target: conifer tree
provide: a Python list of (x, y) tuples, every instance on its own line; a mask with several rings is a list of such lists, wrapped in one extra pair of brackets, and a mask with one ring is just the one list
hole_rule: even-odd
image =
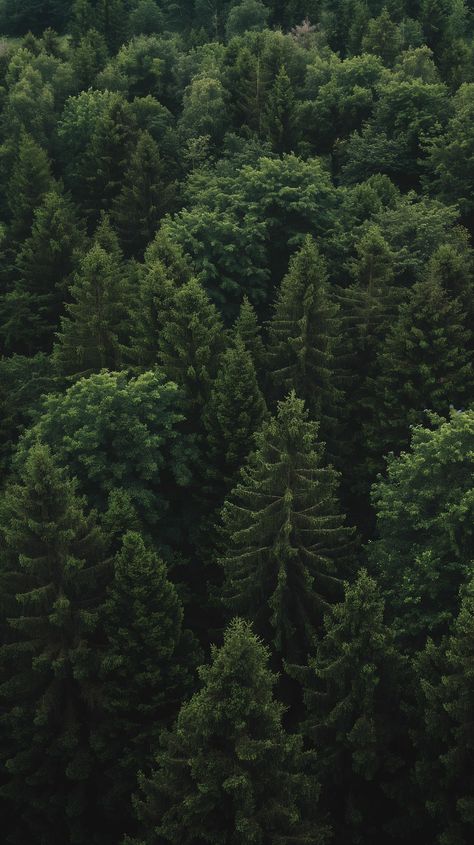
[(195, 842), (206, 842), (212, 845), (247, 845), (252, 842), (288, 844), (298, 842), (320, 845), (328, 840), (328, 830), (318, 817), (317, 799), (318, 789), (313, 778), (308, 777), (308, 754), (303, 752), (300, 736), (286, 734), (282, 726), (282, 706), (273, 697), (274, 677), (268, 667), (268, 651), (246, 623), (237, 619), (227, 628), (222, 648), (213, 647), (211, 664), (200, 668), (202, 688), (181, 708), (175, 729), (163, 738), (156, 759), (156, 767), (150, 778), (140, 777), (141, 793), (135, 802), (147, 845), (156, 845), (163, 842), (175, 845), (190, 845)]
[(131, 156), (129, 165), (125, 173), (122, 188), (114, 204), (114, 216), (123, 245), (129, 254), (141, 257), (145, 249), (152, 239), (164, 214), (169, 211), (171, 206), (173, 189), (165, 173), (165, 167), (161, 159), (158, 146), (147, 130), (138, 134), (137, 144)]
[(213, 385), (210, 399), (205, 411), (204, 420), (208, 443), (207, 461), (211, 476), (222, 482), (224, 491), (229, 490), (245, 458), (252, 449), (254, 433), (260, 428), (266, 413), (266, 405), (257, 383), (254, 365), (250, 354), (245, 347), (241, 339), (237, 336), (233, 345), (222, 354), (219, 368)]
[(113, 370), (120, 369), (124, 357), (127, 311), (126, 302), (127, 296), (126, 281), (123, 270), (117, 263), (113, 256), (96, 243), (83, 259), (70, 290), (72, 301), (66, 305), (67, 315), (61, 319), (61, 327), (54, 350), (54, 359), (59, 370), (63, 375), (78, 378), (106, 368)]
[(269, 326), (268, 349), (268, 364), (275, 389), (279, 399), (292, 388), (304, 399), (312, 417), (321, 422), (321, 432), (324, 439), (328, 433), (333, 433), (342, 396), (337, 384), (335, 346), (338, 330), (338, 307), (329, 299), (326, 264), (313, 239), (308, 236), (302, 247), (291, 260), (288, 274), (284, 278), (277, 296), (274, 313)]
[(98, 0), (95, 12), (100, 31), (102, 32), (109, 48), (112, 53), (116, 52), (126, 39), (128, 18), (126, 5), (124, 0)]
[(434, 277), (428, 277), (414, 285), (408, 301), (401, 306), (398, 319), (389, 332), (380, 351), (377, 362), (377, 373), (373, 387), (373, 408), (364, 427), (370, 454), (372, 453), (374, 474), (381, 466), (381, 457), (392, 450), (399, 452), (409, 443), (410, 425), (421, 424), (425, 410), (446, 415), (450, 407), (463, 408), (472, 395), (474, 380), (472, 352), (472, 333), (466, 325), (463, 311), (459, 301), (449, 296)]
[(117, 841), (127, 826), (130, 815), (130, 797), (136, 786), (137, 772), (149, 769), (153, 761), (152, 750), (157, 748), (159, 734), (165, 726), (169, 726), (176, 716), (181, 702), (193, 688), (193, 658), (197, 663), (197, 654), (192, 635), (183, 628), (183, 610), (176, 588), (169, 580), (165, 564), (146, 547), (140, 534), (129, 532), (123, 538), (122, 547), (115, 559), (114, 572), (103, 611), (104, 628), (107, 642), (102, 661), (105, 721), (98, 733), (97, 741), (105, 764), (105, 782), (102, 791), (110, 822), (116, 831)]
[(303, 402), (292, 392), (285, 401), (279, 403), (277, 415), (266, 422), (256, 436), (256, 450), (241, 471), (240, 479), (226, 501), (223, 510), (225, 552), (222, 558), (225, 576), (223, 596), (226, 606), (256, 621), (256, 629), (270, 641), (276, 653), (290, 661), (304, 660), (322, 620), (324, 610), (342, 594), (342, 578), (347, 572), (347, 557), (351, 539), (351, 530), (345, 527), (336, 502), (337, 472), (323, 465), (322, 447), (317, 438), (318, 424), (309, 420)]
[(45, 195), (43, 202), (36, 210), (31, 234), (24, 242), (16, 257), (14, 270), (18, 280), (13, 289), (4, 302), (4, 321), (2, 329), (7, 350), (31, 354), (41, 351), (50, 352), (63, 304), (68, 297), (68, 287), (72, 273), (77, 265), (80, 252), (85, 244), (85, 233), (77, 218), (76, 211), (70, 200), (54, 190)]
[(20, 141), (7, 192), (9, 206), (11, 214), (10, 231), (10, 241), (15, 242), (21, 242), (30, 234), (35, 211), (41, 203), (46, 193), (52, 186), (52, 176), (50, 163), (47, 154), (44, 149), (27, 134), (23, 133)]
[(268, 102), (263, 115), (263, 128), (275, 151), (281, 154), (293, 151), (295, 143), (296, 107), (292, 85), (284, 65), (280, 68), (268, 95)]
[(201, 285), (196, 279), (192, 279), (177, 290), (173, 298), (168, 316), (159, 337), (159, 360), (167, 376), (185, 390), (190, 408), (196, 413), (199, 408), (203, 408), (210, 396), (212, 382), (217, 372), (219, 357), (224, 345), (224, 330), (218, 312)]
[(2, 720), (11, 738), (3, 762), (7, 780), (2, 791), (16, 809), (12, 842), (25, 841), (86, 844), (100, 842), (100, 822), (96, 764), (91, 743), (91, 727), (97, 722), (99, 710), (97, 651), (98, 607), (103, 599), (108, 575), (104, 557), (104, 544), (92, 514), (85, 513), (83, 500), (76, 495), (76, 483), (55, 465), (48, 447), (36, 444), (31, 450), (18, 481), (7, 487), (1, 508), (2, 577), (8, 592), (16, 594), (16, 608), (9, 619), (10, 637), (0, 649)]
[(417, 765), (417, 777), (425, 797), (427, 809), (434, 820), (435, 841), (447, 845), (468, 845), (472, 840), (474, 833), (474, 742), (472, 728), (472, 715), (474, 708), (474, 583), (471, 579), (464, 593), (458, 617), (454, 621), (450, 637), (438, 647), (430, 640), (415, 664), (419, 675), (424, 721), (419, 732), (419, 757)]
[(399, 809), (390, 797), (391, 788), (402, 773), (403, 724), (399, 710), (405, 667), (395, 648), (393, 634), (384, 621), (384, 602), (376, 583), (365, 571), (361, 569), (353, 586), (346, 583), (344, 601), (330, 609), (325, 618), (324, 634), (318, 640), (306, 667), (294, 673), (303, 681), (306, 714), (304, 728), (318, 750), (317, 775), (322, 787), (321, 800), (334, 821), (336, 842), (379, 843), (382, 828), (399, 814)]
[(145, 252), (145, 263), (149, 266), (156, 264), (158, 262), (162, 265), (171, 280), (179, 286), (191, 280), (193, 273), (189, 260), (189, 256), (184, 254), (180, 245), (172, 240), (164, 229), (160, 228)]
[(261, 379), (264, 371), (265, 354), (265, 350), (261, 334), (261, 329), (259, 325), (257, 315), (252, 304), (245, 294), (242, 302), (239, 313), (234, 325), (234, 334), (241, 339), (245, 347), (251, 355), (258, 378)]

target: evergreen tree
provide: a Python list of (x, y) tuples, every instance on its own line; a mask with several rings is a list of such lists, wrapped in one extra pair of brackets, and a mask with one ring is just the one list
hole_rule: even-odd
[(302, 401), (292, 392), (285, 401), (279, 403), (277, 415), (266, 422), (256, 436), (256, 450), (242, 469), (240, 479), (226, 501), (223, 510), (225, 554), (222, 559), (225, 576), (223, 595), (225, 604), (255, 621), (257, 630), (271, 642), (277, 654), (291, 661), (304, 659), (321, 624), (324, 610), (341, 595), (342, 577), (347, 571), (347, 555), (350, 547), (351, 529), (344, 527), (336, 502), (337, 472), (322, 464), (322, 448), (317, 439), (318, 424), (309, 420)]
[(392, 450), (399, 452), (408, 444), (410, 425), (421, 424), (425, 410), (447, 415), (450, 407), (462, 408), (470, 399), (474, 385), (472, 350), (472, 333), (466, 325), (462, 307), (458, 301), (447, 294), (436, 279), (429, 277), (414, 285), (407, 303), (401, 306), (399, 316), (387, 336), (378, 356), (377, 373), (373, 386), (372, 415), (368, 414), (364, 429), (370, 452), (373, 456), (373, 478), (382, 465), (382, 455)]
[(117, 263), (113, 256), (96, 243), (84, 258), (70, 288), (72, 302), (66, 305), (67, 316), (61, 318), (61, 327), (54, 350), (54, 359), (61, 374), (77, 378), (99, 371), (104, 368), (115, 370), (120, 369), (124, 357), (127, 310), (127, 288), (123, 270)]
[(121, 191), (114, 204), (114, 216), (122, 242), (129, 254), (141, 256), (155, 234), (160, 220), (166, 212), (170, 210), (173, 189), (165, 174), (165, 168), (160, 156), (158, 145), (147, 131), (141, 131), (138, 135), (137, 144), (131, 156), (129, 165), (125, 173)]
[(61, 845), (66, 841), (80, 845), (100, 842), (100, 802), (95, 759), (91, 743), (91, 729), (98, 720), (100, 696), (97, 677), (98, 607), (103, 598), (108, 569), (103, 561), (104, 545), (93, 516), (85, 513), (83, 500), (77, 496), (76, 485), (55, 464), (48, 447), (39, 444), (31, 449), (18, 481), (7, 487), (1, 508), (2, 579), (7, 593), (16, 593), (16, 607), (9, 620), (10, 636), (0, 649), (2, 718), (10, 739), (2, 753), (7, 779), (2, 791), (16, 809), (11, 842), (31, 841)]
[(279, 70), (268, 96), (268, 100), (263, 117), (263, 128), (275, 151), (281, 154), (293, 151), (295, 144), (296, 111), (294, 94), (291, 81), (283, 64)]
[(436, 841), (445, 845), (466, 845), (471, 842), (474, 832), (474, 741), (472, 727), (472, 715), (474, 707), (474, 583), (472, 579), (466, 589), (458, 616), (454, 622), (451, 635), (444, 644), (437, 648), (429, 641), (424, 652), (415, 664), (420, 676), (421, 695), (424, 712), (424, 723), (419, 733), (420, 758), (417, 767), (417, 776), (425, 796), (427, 809), (433, 818)]
[(237, 619), (227, 628), (222, 648), (213, 647), (211, 664), (200, 669), (202, 688), (180, 711), (176, 726), (170, 734), (164, 735), (156, 760), (156, 768), (149, 779), (140, 777), (141, 794), (135, 802), (147, 845), (165, 842), (177, 845), (205, 842), (215, 845), (247, 845), (252, 842), (288, 844), (296, 842), (319, 845), (327, 841), (327, 829), (318, 818), (316, 782), (307, 773), (309, 761), (298, 735), (286, 735), (282, 726), (282, 707), (273, 697), (274, 676), (268, 668), (268, 652), (246, 623)]
[(166, 323), (165, 323), (159, 337), (159, 360), (167, 376), (185, 390), (190, 410), (194, 413), (203, 408), (210, 396), (212, 382), (216, 374), (219, 362), (219, 357), (224, 345), (224, 330), (217, 310), (198, 281), (192, 279), (175, 292)]
[(20, 141), (16, 158), (7, 190), (8, 201), (11, 215), (10, 228), (10, 240), (16, 243), (20, 242), (30, 234), (35, 211), (40, 205), (45, 195), (52, 186), (51, 166), (46, 152), (28, 134), (23, 133)]
[(68, 297), (68, 287), (72, 273), (77, 265), (80, 252), (85, 244), (85, 233), (77, 218), (76, 211), (69, 199), (54, 191), (45, 195), (42, 203), (36, 210), (30, 236), (25, 240), (16, 257), (14, 270), (18, 280), (14, 288), (4, 301), (4, 322), (2, 328), (6, 350), (33, 354), (41, 351), (50, 352), (64, 302)]
[(261, 379), (263, 375), (265, 362), (265, 348), (263, 342), (256, 312), (248, 297), (244, 295), (239, 313), (234, 325), (234, 332), (235, 336), (241, 339), (245, 347), (250, 354), (258, 377)]
[(330, 609), (325, 618), (324, 635), (320, 637), (306, 667), (295, 671), (303, 682), (306, 715), (304, 728), (318, 749), (317, 770), (322, 789), (321, 800), (334, 822), (336, 842), (378, 844), (383, 830), (400, 812), (393, 799), (395, 781), (403, 775), (403, 747), (406, 742), (405, 731), (399, 709), (405, 672), (402, 661), (395, 648), (393, 634), (384, 621), (384, 602), (375, 581), (362, 569), (353, 585), (346, 584), (344, 601)]
[(237, 336), (234, 344), (225, 351), (221, 357), (219, 368), (213, 385), (210, 399), (205, 410), (204, 420), (208, 448), (206, 459), (210, 476), (222, 482), (224, 491), (228, 491), (248, 453), (252, 450), (254, 433), (260, 428), (266, 413), (265, 401), (259, 389), (252, 359), (241, 339)]
[(128, 19), (126, 3), (122, 0), (98, 0), (95, 12), (97, 19), (98, 27), (104, 36), (107, 44), (111, 52), (115, 53), (126, 40)]
[(102, 789), (102, 797), (106, 805), (110, 823), (116, 831), (116, 842), (128, 825), (130, 816), (130, 797), (136, 785), (137, 772), (149, 768), (153, 762), (152, 749), (157, 748), (159, 733), (176, 717), (181, 700), (193, 689), (193, 658), (197, 657), (192, 635), (183, 628), (183, 609), (176, 589), (168, 579), (165, 564), (146, 547), (140, 534), (129, 532), (124, 536), (122, 547), (115, 559), (114, 574), (103, 610), (104, 626), (107, 642), (102, 661), (105, 721), (96, 739), (105, 763), (105, 783)]
[(335, 346), (339, 327), (337, 315), (338, 307), (331, 301), (328, 290), (326, 265), (313, 239), (308, 236), (303, 246), (291, 260), (288, 274), (284, 278), (277, 296), (273, 316), (269, 325), (268, 346), (268, 364), (275, 389), (280, 399), (292, 388), (304, 399), (311, 415), (321, 423), (322, 437), (334, 433), (341, 393), (337, 386)]

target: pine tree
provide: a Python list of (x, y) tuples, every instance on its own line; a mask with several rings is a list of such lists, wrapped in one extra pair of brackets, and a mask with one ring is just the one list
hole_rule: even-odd
[(234, 324), (234, 334), (241, 339), (246, 349), (251, 355), (258, 379), (262, 379), (265, 367), (265, 350), (261, 334), (261, 329), (259, 325), (257, 315), (253, 306), (247, 296), (244, 296), (240, 309), (239, 314)]
[(271, 142), (274, 150), (280, 154), (293, 151), (295, 144), (296, 108), (294, 93), (291, 82), (284, 65), (282, 65), (279, 70), (268, 96), (268, 101), (263, 116), (263, 128), (266, 135)]
[(266, 413), (266, 405), (257, 383), (255, 371), (251, 356), (245, 347), (241, 339), (237, 336), (234, 344), (223, 353), (218, 371), (213, 385), (210, 399), (205, 410), (204, 420), (208, 448), (206, 460), (211, 478), (222, 482), (224, 493), (229, 490), (248, 453), (252, 450), (254, 433), (260, 428)]
[(152, 750), (157, 747), (159, 734), (165, 726), (169, 726), (176, 716), (182, 699), (193, 690), (193, 661), (198, 659), (192, 635), (183, 628), (183, 609), (175, 587), (169, 580), (165, 564), (146, 547), (140, 534), (129, 532), (124, 536), (122, 547), (115, 559), (114, 575), (103, 610), (104, 626), (107, 642), (102, 661), (102, 674), (105, 692), (104, 704), (105, 720), (96, 739), (105, 763), (105, 783), (102, 789), (102, 797), (106, 805), (110, 824), (115, 828), (117, 842), (129, 823), (130, 813), (130, 797), (136, 785), (137, 772), (149, 769), (153, 761)]
[(160, 336), (170, 314), (176, 292), (176, 287), (170, 277), (169, 272), (159, 260), (151, 264), (140, 268), (137, 287), (137, 306), (133, 308), (133, 324), (131, 330), (132, 337), (131, 344), (131, 358), (141, 367), (154, 367), (160, 356), (159, 343)]
[(369, 455), (373, 455), (373, 478), (382, 465), (382, 455), (392, 450), (398, 453), (409, 443), (410, 426), (422, 423), (426, 409), (446, 416), (451, 405), (458, 409), (470, 401), (473, 387), (472, 333), (466, 325), (463, 311), (459, 302), (447, 294), (436, 279), (429, 277), (414, 285), (407, 303), (401, 306), (398, 319), (388, 334), (378, 356), (377, 373), (373, 386), (372, 414), (368, 414), (364, 429), (369, 449)]
[(284, 278), (277, 296), (273, 316), (269, 325), (268, 346), (268, 366), (278, 398), (282, 398), (291, 388), (305, 401), (312, 417), (321, 422), (321, 431), (323, 438), (334, 433), (341, 396), (337, 383), (335, 345), (338, 332), (338, 308), (329, 298), (326, 264), (312, 238), (308, 236), (303, 246), (291, 260), (288, 274)]
[(337, 473), (322, 463), (322, 448), (317, 438), (318, 424), (309, 420), (302, 401), (292, 392), (285, 401), (279, 403), (277, 415), (266, 422), (256, 437), (256, 450), (242, 469), (240, 479), (226, 501), (223, 510), (224, 540), (226, 550), (222, 560), (225, 576), (223, 595), (226, 606), (256, 621), (256, 629), (271, 642), (276, 654), (292, 661), (304, 660), (310, 649), (315, 632), (321, 625), (324, 609), (341, 595), (342, 587), (341, 576), (345, 575), (352, 530), (345, 528), (336, 503)]
[(31, 234), (24, 242), (17, 255), (14, 268), (18, 281), (4, 302), (5, 321), (2, 330), (7, 351), (14, 351), (31, 354), (41, 351), (50, 352), (63, 304), (67, 298), (69, 281), (85, 243), (85, 233), (77, 218), (75, 209), (69, 199), (55, 191), (46, 194), (41, 205), (36, 210)]
[(137, 144), (131, 156), (129, 165), (125, 172), (122, 188), (114, 204), (114, 216), (123, 245), (130, 255), (141, 256), (155, 234), (160, 220), (171, 208), (173, 188), (166, 176), (165, 167), (161, 159), (158, 146), (147, 131), (141, 131), (138, 135)]
[(77, 378), (99, 371), (104, 368), (116, 370), (121, 368), (125, 349), (124, 338), (126, 331), (127, 307), (127, 288), (123, 269), (117, 263), (113, 256), (96, 243), (83, 259), (69, 291), (73, 301), (66, 305), (67, 316), (61, 318), (61, 327), (54, 350), (54, 359), (59, 370), (64, 375)]
[(33, 222), (35, 211), (41, 203), (45, 195), (52, 186), (51, 166), (46, 152), (25, 132), (21, 137), (16, 158), (7, 190), (8, 202), (11, 214), (10, 231), (10, 241), (17, 243), (23, 241), (30, 233)]
[(437, 648), (430, 640), (415, 666), (419, 674), (424, 717), (423, 730), (419, 732), (419, 760), (417, 766), (418, 779), (424, 793), (427, 809), (434, 820), (436, 841), (445, 845), (468, 845), (472, 840), (474, 832), (474, 741), (472, 727), (472, 715), (474, 707), (474, 581), (470, 581), (465, 591), (458, 617), (455, 619), (450, 637)]
[(196, 413), (199, 408), (203, 408), (210, 396), (212, 382), (217, 372), (219, 357), (224, 345), (224, 331), (218, 312), (201, 285), (196, 279), (192, 279), (177, 290), (173, 298), (168, 317), (159, 337), (159, 360), (167, 376), (185, 390), (190, 410)]
[(57, 844), (68, 842), (83, 845), (100, 842), (99, 794), (95, 780), (97, 773), (91, 741), (91, 728), (97, 721), (99, 710), (97, 651), (98, 606), (102, 600), (108, 575), (104, 557), (104, 544), (92, 514), (85, 514), (83, 499), (77, 497), (76, 486), (55, 464), (48, 447), (36, 444), (31, 450), (18, 480), (7, 488), (2, 504), (1, 520), (2, 576), (7, 592), (16, 594), (16, 608), (9, 619), (10, 637), (0, 649), (2, 720), (10, 738), (3, 761), (7, 780), (2, 791), (16, 809), (12, 842), (31, 841)]
[(287, 735), (282, 726), (282, 706), (273, 697), (274, 675), (268, 670), (268, 650), (255, 636), (247, 623), (237, 619), (227, 628), (222, 648), (213, 647), (211, 664), (200, 669), (202, 688), (180, 711), (176, 726), (170, 734), (164, 735), (156, 759), (156, 768), (149, 779), (140, 777), (141, 793), (135, 803), (147, 845), (157, 845), (162, 842), (183, 845), (204, 841), (213, 845), (247, 845), (252, 842), (288, 844), (296, 842), (319, 845), (327, 841), (328, 831), (318, 818), (316, 782), (307, 775), (309, 760), (298, 735)]
[(344, 601), (331, 608), (326, 615), (324, 635), (319, 638), (306, 667), (294, 673), (303, 681), (306, 714), (304, 728), (318, 750), (317, 773), (322, 786), (321, 798), (335, 825), (336, 842), (380, 843), (381, 830), (399, 814), (399, 809), (389, 797), (395, 781), (405, 775), (402, 753), (405, 729), (399, 711), (405, 667), (395, 648), (393, 634), (384, 621), (384, 603), (376, 582), (362, 569), (353, 585), (346, 584)]

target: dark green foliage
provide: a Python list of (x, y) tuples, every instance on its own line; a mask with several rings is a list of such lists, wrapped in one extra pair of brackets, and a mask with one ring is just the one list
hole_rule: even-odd
[(249, 624), (237, 619), (226, 630), (223, 647), (213, 647), (211, 664), (200, 669), (202, 688), (181, 710), (174, 731), (164, 735), (156, 759), (156, 768), (150, 778), (141, 777), (141, 793), (135, 801), (147, 845), (157, 845), (162, 842), (180, 844), (197, 842), (224, 843), (274, 842), (284, 845), (299, 841), (314, 845), (321, 845), (328, 839), (328, 830), (318, 817), (316, 781), (307, 774), (310, 757), (303, 752), (300, 736), (285, 734), (281, 724), (282, 707), (273, 697), (274, 677), (268, 667), (268, 651), (252, 632)]
[[(10, 845), (125, 845), (128, 836), (141, 845), (307, 845), (326, 842), (329, 826), (335, 845), (465, 845), (473, 839), (468, 624), (473, 555), (474, 233), (474, 0), (45, 0), (0, 0), (0, 696), (0, 838)], [(234, 624), (194, 700), (194, 665), (221, 636), (234, 611), (255, 625), (258, 643), (245, 623)], [(266, 664), (268, 646), (283, 712), (272, 698)], [(89, 524), (98, 545), (82, 556), (76, 547)], [(45, 522), (24, 512), (13, 539), (12, 516), (29, 501)], [(43, 569), (36, 575), (27, 568), (41, 543), (54, 551), (34, 559)], [(49, 588), (33, 581), (59, 558)], [(59, 523), (48, 520), (53, 480)], [(32, 456), (41, 454), (45, 471), (32, 477)], [(71, 609), (49, 607), (61, 590)], [(366, 543), (359, 549), (342, 513)], [(132, 807), (140, 770), (143, 789)], [(316, 799), (321, 780), (323, 824)]]
[(220, 364), (205, 411), (204, 419), (206, 431), (207, 457), (210, 478), (222, 483), (225, 490), (230, 488), (240, 467), (253, 446), (255, 432), (259, 429), (266, 414), (266, 404), (258, 386), (255, 370), (250, 352), (246, 349), (241, 338), (237, 335), (234, 345), (228, 348), (221, 357)]
[(27, 237), (30, 233), (33, 222), (35, 210), (39, 207), (46, 193), (52, 186), (52, 177), (50, 163), (46, 152), (29, 135), (25, 134), (21, 138), (8, 187), (8, 202), (11, 215), (10, 230), (10, 239), (16, 243)]
[(224, 336), (223, 327), (217, 310), (198, 281), (193, 278), (176, 291), (171, 303), (166, 322), (159, 336), (159, 361), (168, 377), (177, 383), (185, 392), (189, 405), (190, 413), (195, 414), (204, 407), (210, 396), (212, 381), (216, 374), (219, 361), (219, 356), (224, 346)]
[(268, 367), (277, 397), (282, 398), (292, 388), (304, 399), (312, 417), (320, 421), (324, 438), (334, 431), (338, 409), (341, 402), (341, 392), (337, 386), (338, 377), (335, 347), (339, 330), (337, 305), (331, 300), (327, 283), (326, 265), (313, 239), (307, 236), (303, 246), (291, 260), (289, 272), (283, 280), (277, 295), (273, 317), (269, 325), (267, 357)]
[(145, 545), (139, 534), (130, 532), (124, 536), (122, 548), (115, 558), (114, 574), (103, 609), (103, 621), (107, 644), (102, 658), (101, 673), (105, 686), (104, 703), (105, 721), (94, 740), (106, 769), (102, 795), (111, 824), (119, 836), (129, 825), (131, 792), (136, 788), (137, 771), (151, 766), (161, 730), (174, 719), (183, 698), (193, 689), (193, 660), (197, 657), (192, 635), (183, 628), (183, 610), (176, 589), (168, 579), (166, 567)]
[(136, 147), (130, 159), (130, 163), (125, 173), (122, 188), (115, 202), (114, 209), (114, 218), (124, 246), (131, 255), (141, 256), (155, 234), (160, 220), (165, 213), (170, 210), (173, 189), (165, 175), (165, 169), (156, 143), (148, 132), (144, 131), (139, 133)]
[(9, 620), (10, 634), (0, 650), (1, 674), (2, 721), (9, 737), (2, 752), (6, 775), (3, 791), (16, 809), (11, 842), (25, 841), (23, 836), (39, 842), (99, 843), (100, 839), (99, 806), (93, 799), (96, 771), (90, 732), (99, 714), (100, 696), (97, 671), (98, 609), (104, 590), (104, 544), (93, 517), (85, 513), (83, 500), (77, 497), (76, 486), (55, 463), (47, 446), (37, 445), (30, 451), (18, 481), (8, 487), (1, 505), (2, 561), (2, 580), (5, 590), (15, 593), (16, 607)]
[(262, 379), (265, 366), (265, 349), (261, 334), (261, 330), (255, 310), (247, 296), (244, 296), (240, 309), (239, 314), (234, 324), (234, 331), (235, 337), (240, 339), (251, 356), (257, 376)]
[(471, 331), (464, 322), (464, 315), (460, 302), (449, 296), (436, 279), (428, 275), (426, 279), (414, 285), (407, 303), (400, 308), (399, 316), (386, 337), (377, 358), (377, 373), (373, 389), (375, 412), (368, 418), (364, 427), (368, 443), (380, 465), (382, 454), (392, 451), (400, 452), (409, 442), (410, 426), (424, 422), (427, 410), (446, 415), (450, 407), (463, 408), (469, 400), (474, 386)]
[[(336, 842), (379, 843), (381, 830), (390, 825), (400, 810), (391, 798), (391, 793), (403, 767), (404, 727), (399, 708), (405, 671), (395, 648), (392, 631), (384, 622), (384, 602), (374, 580), (362, 569), (352, 587), (346, 583), (344, 601), (334, 606), (326, 615), (324, 633), (317, 641), (306, 668), (295, 672), (303, 681), (306, 714), (304, 728), (318, 752), (317, 773), (322, 786), (321, 798), (324, 806), (334, 820)], [(386, 835), (385, 841), (394, 841)]]
[(474, 830), (473, 811), (473, 772), (474, 746), (472, 734), (472, 715), (474, 704), (473, 650), (474, 644), (474, 589), (472, 579), (466, 587), (459, 613), (453, 624), (450, 636), (438, 650), (430, 640), (416, 664), (420, 679), (420, 691), (424, 720), (420, 726), (419, 744), (420, 756), (417, 773), (429, 813), (434, 819), (437, 842), (447, 845), (466, 845), (471, 841)]
[(324, 610), (341, 595), (343, 577), (348, 571), (348, 555), (351, 549), (351, 530), (345, 527), (336, 502), (337, 474), (332, 468), (323, 466), (322, 448), (317, 439), (318, 424), (309, 420), (302, 401), (292, 392), (284, 402), (279, 403), (277, 416), (264, 423), (262, 430), (256, 435), (256, 449), (242, 469), (240, 479), (224, 505), (223, 519), (226, 550), (222, 560), (225, 576), (223, 595), (226, 606), (254, 620), (258, 631), (270, 640), (277, 654), (291, 661), (303, 659), (310, 649), (314, 634), (321, 626)]
[(66, 305), (66, 316), (61, 318), (61, 326), (54, 349), (54, 359), (60, 373), (77, 379), (105, 368), (120, 370), (125, 352), (128, 289), (125, 271), (112, 254), (96, 243), (83, 259), (70, 289), (71, 302)]
[(64, 301), (68, 299), (68, 290), (71, 276), (79, 261), (80, 252), (85, 247), (85, 233), (77, 217), (76, 210), (69, 199), (56, 192), (52, 192), (45, 195), (41, 205), (36, 208), (31, 233), (23, 243), (15, 259), (14, 272), (17, 280), (13, 289), (5, 298), (3, 312), (6, 318), (2, 331), (7, 351), (34, 354), (40, 351), (51, 352), (55, 332), (58, 328)]

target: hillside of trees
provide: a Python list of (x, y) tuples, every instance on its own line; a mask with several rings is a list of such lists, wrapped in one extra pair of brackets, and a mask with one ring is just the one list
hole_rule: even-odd
[(0, 0), (0, 820), (4, 845), (473, 845), (474, 823), (474, 0)]

